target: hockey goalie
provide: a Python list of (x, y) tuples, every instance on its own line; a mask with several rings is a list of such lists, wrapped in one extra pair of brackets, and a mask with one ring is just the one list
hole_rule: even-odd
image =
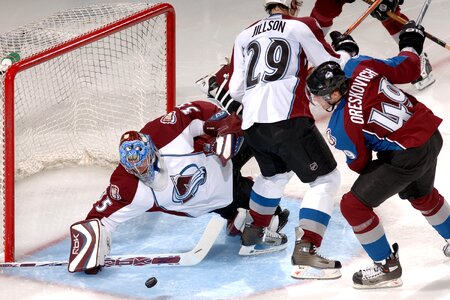
[[(84, 271), (89, 274), (96, 274), (105, 264), (105, 258), (109, 255), (111, 248), (111, 234), (120, 224), (146, 212), (162, 212), (179, 216), (196, 217), (213, 212), (228, 220), (227, 233), (234, 236), (240, 235), (248, 219), (249, 199), (253, 180), (241, 175), (240, 169), (252, 156), (242, 137), (240, 116), (218, 108), (215, 104), (205, 101), (193, 101), (178, 106), (172, 111), (147, 123), (140, 131), (128, 131), (121, 136), (119, 147), (120, 163), (111, 175), (109, 185), (99, 200), (95, 203), (85, 219), (72, 225), (70, 229), (71, 246), (68, 270), (72, 272)], [(279, 232), (287, 222), (289, 211), (277, 207), (270, 226), (264, 229), (264, 234), (259, 242), (267, 248), (266, 252), (277, 251), (286, 248), (287, 237)]]

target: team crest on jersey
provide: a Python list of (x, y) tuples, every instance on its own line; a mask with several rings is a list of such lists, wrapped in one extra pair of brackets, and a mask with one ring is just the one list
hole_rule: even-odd
[(200, 186), (206, 182), (207, 176), (206, 167), (199, 167), (195, 164), (191, 164), (183, 169), (180, 173), (176, 175), (170, 176), (174, 186), (172, 197), (172, 202), (182, 204), (187, 202), (194, 197), (198, 190)]
[(177, 120), (176, 114), (175, 111), (171, 111), (171, 112), (167, 114), (162, 117), (161, 116), (160, 122), (164, 124), (175, 124)]
[(326, 136), (330, 145), (335, 146), (336, 144), (336, 139), (331, 133), (331, 129), (329, 128), (327, 128), (326, 132)]
[(353, 160), (354, 159), (356, 158), (356, 155), (352, 152), (348, 150), (343, 150), (343, 151), (348, 158)]
[(119, 187), (111, 183), (109, 191), (109, 195), (111, 199), (116, 200), (118, 201), (122, 199), (120, 195)]

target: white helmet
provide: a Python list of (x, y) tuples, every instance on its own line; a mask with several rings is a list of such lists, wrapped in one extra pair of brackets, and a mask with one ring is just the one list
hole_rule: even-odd
[(303, 4), (303, 0), (265, 0), (265, 7), (267, 12), (269, 13), (269, 11), (267, 11), (267, 6), (271, 4), (280, 4), (284, 6), (289, 9), (290, 15), (294, 16), (298, 13), (299, 9), (302, 5)]
[(289, 8), (291, 4), (291, 1), (293, 0), (265, 0), (265, 5), (274, 4), (281, 4)]

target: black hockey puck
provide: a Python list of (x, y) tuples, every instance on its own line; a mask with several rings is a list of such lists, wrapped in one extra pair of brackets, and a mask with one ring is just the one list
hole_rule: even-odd
[(156, 285), (158, 281), (157, 280), (155, 277), (150, 277), (150, 278), (146, 280), (145, 285), (147, 288), (151, 288)]

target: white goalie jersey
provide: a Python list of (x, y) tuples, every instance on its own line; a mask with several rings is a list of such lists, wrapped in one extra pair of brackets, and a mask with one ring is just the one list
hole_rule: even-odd
[(232, 188), (232, 162), (222, 166), (218, 157), (211, 153), (207, 154), (202, 151), (203, 147), (197, 142), (197, 138), (203, 134), (203, 123), (219, 109), (211, 103), (200, 101), (180, 105), (173, 111), (149, 123), (140, 131), (149, 135), (160, 152), (160, 171), (156, 172), (156, 176), (151, 188), (124, 169), (122, 165), (118, 166), (111, 176), (109, 185), (99, 200), (94, 205), (86, 219), (99, 219), (108, 230), (113, 231), (117, 225), (146, 212), (158, 211), (183, 216), (196, 217), (228, 205), (232, 202), (233, 197)]

